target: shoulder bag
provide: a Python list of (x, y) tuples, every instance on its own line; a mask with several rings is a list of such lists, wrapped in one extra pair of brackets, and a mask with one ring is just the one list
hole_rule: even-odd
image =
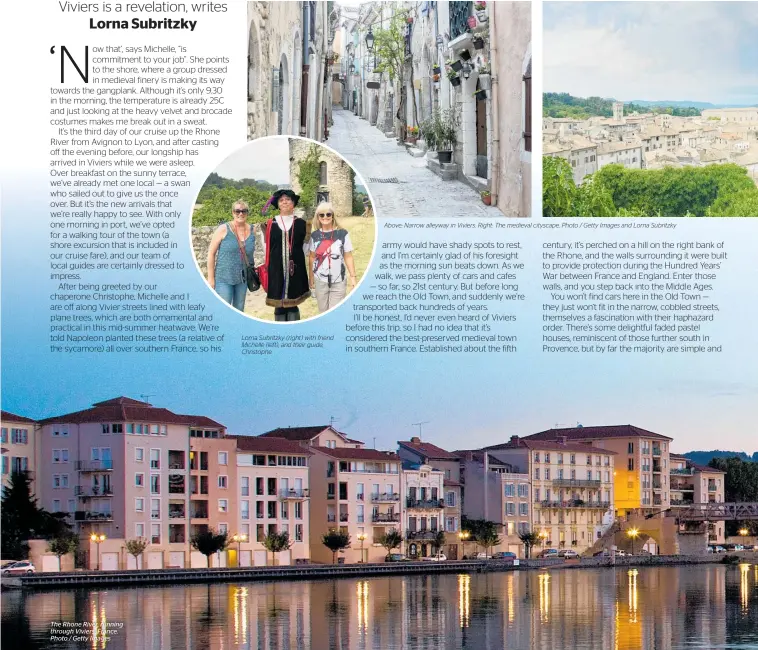
[[(235, 238), (238, 244), (243, 268), (243, 274), (249, 291), (254, 292), (260, 288), (261, 284), (254, 263), (250, 263), (248, 260), (244, 245), (237, 236), (235, 230)], [(253, 227), (251, 224), (251, 231)]]

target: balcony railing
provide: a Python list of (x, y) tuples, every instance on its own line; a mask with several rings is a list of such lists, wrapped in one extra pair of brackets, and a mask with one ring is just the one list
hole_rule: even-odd
[(444, 508), (444, 500), (440, 499), (431, 499), (425, 500), (413, 499), (409, 497), (406, 500), (406, 504), (408, 508), (425, 509), (435, 509)]
[(112, 512), (86, 511), (77, 511), (75, 514), (75, 521), (94, 521), (98, 522), (103, 521), (113, 521), (113, 516)]
[(376, 503), (387, 502), (398, 502), (400, 499), (400, 493), (382, 493), (378, 494), (371, 494), (371, 501)]
[(661, 449), (657, 447), (653, 447), (652, 450), (652, 455), (655, 456), (661, 456)]
[(348, 522), (349, 518), (349, 514), (347, 513), (340, 513), (339, 518), (340, 522)]
[(430, 540), (435, 539), (439, 531), (433, 530), (416, 530), (418, 531), (406, 530), (406, 540)]
[(201, 511), (196, 511), (191, 513), (191, 518), (194, 519), (208, 519), (208, 511), (206, 510), (199, 510)]
[(76, 496), (83, 498), (87, 498), (103, 496), (113, 496), (113, 491), (112, 487), (104, 487), (84, 486), (76, 485), (74, 491)]
[(584, 501), (580, 499), (575, 500), (561, 501), (541, 501), (540, 503), (542, 507), (555, 508), (601, 508), (605, 510), (609, 509), (611, 504), (607, 501)]
[(182, 508), (182, 510), (169, 510), (169, 518), (176, 519), (182, 518), (181, 519), (185, 518), (185, 512)]
[(169, 470), (174, 471), (180, 470), (184, 471), (185, 467), (183, 463), (169, 463)]
[(327, 522), (333, 523), (331, 522), (336, 522), (336, 514), (327, 514)]
[(400, 513), (377, 513), (372, 515), (372, 523), (380, 523), (384, 522), (388, 523), (400, 521)]
[(449, 4), (450, 28), (450, 38), (454, 39), (469, 30), (468, 19), (471, 14), (473, 3), (469, 1), (451, 1)]
[(304, 499), (309, 497), (309, 489), (290, 489), (286, 490), (280, 490), (280, 498), (285, 499)]
[(564, 487), (574, 487), (599, 488), (601, 485), (601, 480), (585, 479), (575, 479), (557, 478), (552, 481), (553, 485)]
[(183, 484), (181, 485), (169, 485), (168, 490), (169, 494), (184, 494), (185, 492), (184, 486)]
[(717, 490), (717, 486), (715, 485), (710, 485), (709, 483), (708, 487), (708, 491), (711, 492), (716, 492)]
[(681, 475), (690, 476), (694, 475), (694, 470), (691, 468), (684, 468), (682, 469), (672, 469), (671, 472), (672, 475)]
[(671, 499), (670, 504), (670, 505), (675, 506), (692, 505), (694, 502), (694, 500), (690, 499), (689, 500), (685, 499)]
[(76, 470), (80, 472), (88, 472), (113, 471), (113, 460), (102, 460), (82, 461), (80, 460), (76, 462)]

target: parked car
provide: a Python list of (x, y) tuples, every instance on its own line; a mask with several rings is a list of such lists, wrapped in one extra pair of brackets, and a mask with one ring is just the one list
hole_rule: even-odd
[(707, 549), (707, 553), (711, 554), (714, 553), (714, 549), (713, 546), (708, 546)]
[(715, 554), (716, 553), (724, 553), (727, 551), (726, 550), (723, 546), (719, 545), (718, 545), (714, 547)]
[(628, 555), (631, 555), (631, 553), (627, 554), (626, 551), (625, 551), (621, 549), (617, 549), (615, 553), (617, 557), (624, 557)]
[(575, 550), (571, 549), (563, 549), (558, 552), (558, 556), (562, 558), (571, 559), (575, 559), (579, 557), (579, 554)]
[(512, 560), (517, 558), (516, 553), (510, 552), (497, 552), (492, 555), (492, 559), (499, 560)]
[(605, 557), (609, 557), (610, 556), (610, 552), (607, 548), (602, 550), (598, 551), (593, 554), (593, 557), (599, 557), (601, 556)]
[(425, 561), (435, 561), (433, 562), (447, 561), (447, 558), (445, 554), (440, 552), (438, 554), (420, 558)]
[(387, 562), (400, 562), (407, 561), (410, 560), (403, 555), (404, 554), (399, 553), (393, 553), (384, 559)]
[(2, 568), (2, 575), (6, 576), (11, 575), (18, 575), (31, 574), (36, 572), (34, 565), (29, 561), (18, 561), (7, 565)]
[(540, 558), (558, 558), (558, 549), (548, 548), (540, 552), (537, 557)]

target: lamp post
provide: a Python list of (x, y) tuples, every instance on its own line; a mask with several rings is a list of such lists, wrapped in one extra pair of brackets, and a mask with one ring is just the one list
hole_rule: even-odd
[(632, 555), (634, 555), (634, 543), (635, 539), (639, 536), (639, 530), (640, 529), (632, 527), (634, 528), (630, 528), (627, 532), (627, 536), (631, 538), (632, 542)]
[(92, 533), (90, 539), (90, 540), (96, 544), (97, 551), (96, 560), (96, 570), (100, 569), (99, 565), (100, 545), (103, 542), (107, 539), (106, 535), (102, 534)]
[(241, 547), (241, 543), (247, 541), (247, 535), (243, 534), (234, 534), (232, 537), (232, 541), (238, 543), (237, 564), (238, 568), (240, 565)]
[(370, 25), (365, 39), (365, 43), (369, 54), (373, 54), (374, 62), (373, 70), (377, 69), (376, 68), (376, 56), (374, 51), (375, 39)]
[(548, 537), (548, 535), (547, 531), (543, 529), (544, 530), (541, 530), (539, 534), (540, 542), (543, 552), (544, 551), (545, 545), (545, 543)]
[(743, 527), (739, 529), (738, 533), (743, 539), (743, 548), (744, 546), (744, 538), (748, 535), (749, 531), (746, 527)]
[(461, 559), (465, 559), (466, 557), (465, 549), (465, 545), (467, 541), (470, 537), (470, 532), (468, 531), (461, 531), (459, 534), (459, 539), (460, 537), (463, 547), (463, 558)]
[(360, 563), (364, 563), (364, 542), (367, 537), (368, 536), (364, 533), (358, 533), (357, 538), (360, 542), (361, 546), (360, 547), (361, 558)]

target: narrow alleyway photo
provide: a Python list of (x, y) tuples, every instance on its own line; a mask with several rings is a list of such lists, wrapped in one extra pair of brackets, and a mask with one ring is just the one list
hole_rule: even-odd
[(346, 158), (364, 178), (373, 199), (375, 214), (380, 217), (485, 217), (502, 218), (502, 214), (497, 208), (484, 205), (477, 191), (460, 181), (445, 181), (427, 168), (426, 157), (412, 157), (403, 146), (398, 146), (396, 138), (387, 138), (382, 132), (351, 112), (334, 105), (333, 110), (333, 125), (330, 129), (328, 139), (325, 143)]

